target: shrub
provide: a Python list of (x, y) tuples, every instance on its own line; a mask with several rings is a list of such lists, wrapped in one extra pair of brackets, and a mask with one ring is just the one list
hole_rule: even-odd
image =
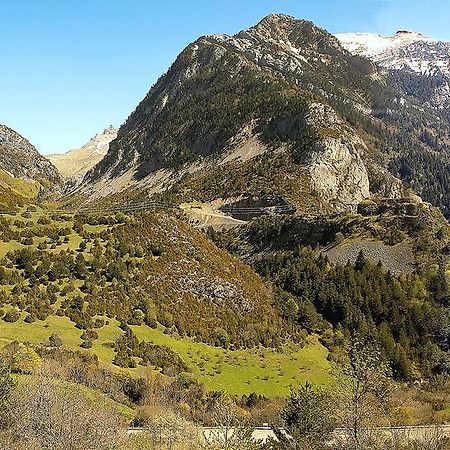
[(24, 320), (24, 322), (29, 323), (33, 323), (37, 320), (35, 315), (31, 314), (27, 314), (27, 315)]
[(61, 347), (63, 344), (62, 340), (58, 333), (54, 332), (48, 339), (47, 345), (45, 346), (52, 347)]
[(81, 334), (81, 339), (86, 340), (93, 340), (98, 339), (98, 334), (95, 330), (89, 329), (85, 331), (84, 331), (82, 335)]
[(20, 312), (16, 310), (11, 311), (7, 312), (3, 318), (4, 321), (6, 322), (10, 322), (10, 323), (18, 321), (20, 317)]
[(80, 347), (83, 348), (88, 349), (92, 348), (93, 344), (92, 340), (86, 339), (88, 340), (84, 340), (81, 344)]

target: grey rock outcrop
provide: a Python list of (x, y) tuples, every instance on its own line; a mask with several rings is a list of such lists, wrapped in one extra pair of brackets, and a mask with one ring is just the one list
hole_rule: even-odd
[(0, 169), (7, 172), (14, 177), (32, 181), (44, 181), (57, 184), (61, 183), (61, 179), (57, 169), (53, 166), (49, 160), (42, 156), (30, 142), (12, 129), (4, 125), (0, 125)]
[(332, 204), (338, 209), (354, 209), (358, 203), (370, 196), (369, 179), (367, 170), (357, 148), (364, 149), (365, 144), (350, 127), (346, 125), (331, 108), (323, 104), (313, 103), (310, 107), (308, 118), (309, 123), (318, 130), (327, 128), (327, 132), (322, 134), (316, 142), (310, 154), (309, 169), (314, 190), (320, 198)]

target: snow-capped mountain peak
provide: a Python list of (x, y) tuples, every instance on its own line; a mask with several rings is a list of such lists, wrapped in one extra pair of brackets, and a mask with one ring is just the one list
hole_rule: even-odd
[(422, 74), (433, 74), (439, 71), (445, 75), (450, 75), (450, 42), (435, 40), (420, 33), (406, 30), (399, 30), (392, 36), (384, 36), (374, 33), (340, 33), (336, 35), (342, 46), (352, 53), (367, 57), (378, 63), (382, 66), (388, 69), (405, 69)]
[(376, 56), (384, 52), (397, 48), (405, 47), (414, 42), (435, 42), (434, 40), (417, 32), (403, 30), (399, 30), (392, 36), (383, 36), (379, 34), (363, 32), (359, 33), (339, 33), (335, 35), (341, 43), (348, 51), (368, 57)]

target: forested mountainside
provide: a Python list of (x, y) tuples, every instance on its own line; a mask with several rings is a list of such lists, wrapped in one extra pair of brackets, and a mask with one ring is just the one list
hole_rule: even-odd
[(94, 199), (122, 192), (126, 198), (165, 192), (179, 199), (209, 200), (276, 193), (301, 208), (329, 210), (354, 208), (357, 203), (373, 194), (394, 198), (402, 198), (406, 187), (412, 187), (419, 195), (448, 212), (449, 163), (448, 123), (433, 109), (424, 108), (423, 103), (381, 73), (373, 62), (345, 51), (335, 37), (311, 23), (282, 15), (270, 15), (257, 25), (234, 36), (218, 35), (202, 37), (185, 49), (169, 70), (155, 85), (121, 128), (107, 155), (85, 178), (85, 186), (79, 192)]
[[(29, 321), (44, 320), (51, 314), (66, 314), (79, 328), (86, 329), (93, 326), (95, 316), (102, 315), (117, 319), (124, 324), (136, 322), (136, 311), (140, 310), (144, 314), (139, 320), (156, 327), (157, 321), (169, 328), (175, 326), (182, 332), (214, 345), (220, 337), (216, 334), (223, 333), (230, 344), (247, 347), (263, 342), (275, 346), (274, 340), (281, 339), (283, 326), (278, 317), (270, 289), (244, 264), (217, 248), (188, 225), (177, 219), (161, 213), (126, 218), (123, 214), (109, 220), (112, 226), (88, 217), (48, 215), (43, 212), (25, 212), (22, 216), (2, 218), (2, 271), (1, 283), (9, 288), (3, 294), (3, 302), (14, 305), (27, 312)], [(63, 282), (67, 287), (62, 291), (54, 285)], [(248, 320), (249, 327), (241, 327)]]
[[(399, 212), (407, 205), (385, 204), (377, 209), (362, 211), (360, 215), (338, 216), (312, 220), (299, 217), (261, 217), (245, 226), (217, 234), (211, 231), (212, 239), (250, 263), (259, 274), (279, 288), (280, 304), (284, 318), (312, 332), (320, 330), (331, 351), (331, 358), (339, 359), (342, 355), (339, 342), (345, 342), (350, 335), (369, 336), (378, 345), (389, 362), (394, 376), (399, 379), (412, 379), (419, 373), (427, 377), (440, 373), (447, 373), (450, 367), (449, 350), (450, 288), (447, 272), (450, 243), (450, 226), (438, 211), (421, 206), (409, 210), (409, 214)], [(326, 331), (330, 324), (335, 332)]]

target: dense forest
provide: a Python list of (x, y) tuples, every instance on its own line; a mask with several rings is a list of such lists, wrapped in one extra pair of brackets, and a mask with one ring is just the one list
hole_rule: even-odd
[[(450, 289), (447, 272), (446, 253), (448, 238), (448, 228), (442, 218), (424, 212), (413, 219), (395, 214), (387, 207), (381, 216), (351, 216), (312, 222), (293, 217), (279, 218), (263, 217), (252, 222), (242, 230), (219, 233), (210, 232), (210, 236), (221, 245), (245, 258), (259, 274), (278, 287), (277, 300), (284, 318), (313, 333), (320, 333), (323, 343), (331, 350), (331, 358), (338, 360), (342, 357), (343, 346), (353, 335), (366, 336), (376, 343), (397, 379), (410, 380), (449, 372), (450, 362), (448, 354), (450, 339)], [(350, 245), (358, 236), (373, 242), (383, 242), (392, 247), (406, 241), (415, 251), (417, 264), (413, 270), (392, 272), (383, 267), (381, 261), (366, 258), (362, 251), (355, 260), (332, 263), (321, 249), (337, 245)]]
[[(450, 291), (444, 268), (440, 265), (437, 274), (417, 273), (396, 277), (384, 270), (381, 264), (373, 264), (361, 254), (354, 265), (332, 266), (324, 256), (316, 256), (310, 249), (300, 248), (288, 253), (280, 253), (256, 259), (254, 265), (256, 270), (280, 287), (279, 302), (285, 317), (311, 332), (323, 332), (324, 340), (329, 339), (331, 348), (353, 335), (369, 336), (378, 344), (386, 358), (390, 363), (393, 375), (398, 379), (409, 380), (423, 376), (428, 377), (438, 373), (450, 373), (450, 360), (448, 354), (450, 339)], [(327, 332), (327, 323), (333, 325), (334, 333)]]

